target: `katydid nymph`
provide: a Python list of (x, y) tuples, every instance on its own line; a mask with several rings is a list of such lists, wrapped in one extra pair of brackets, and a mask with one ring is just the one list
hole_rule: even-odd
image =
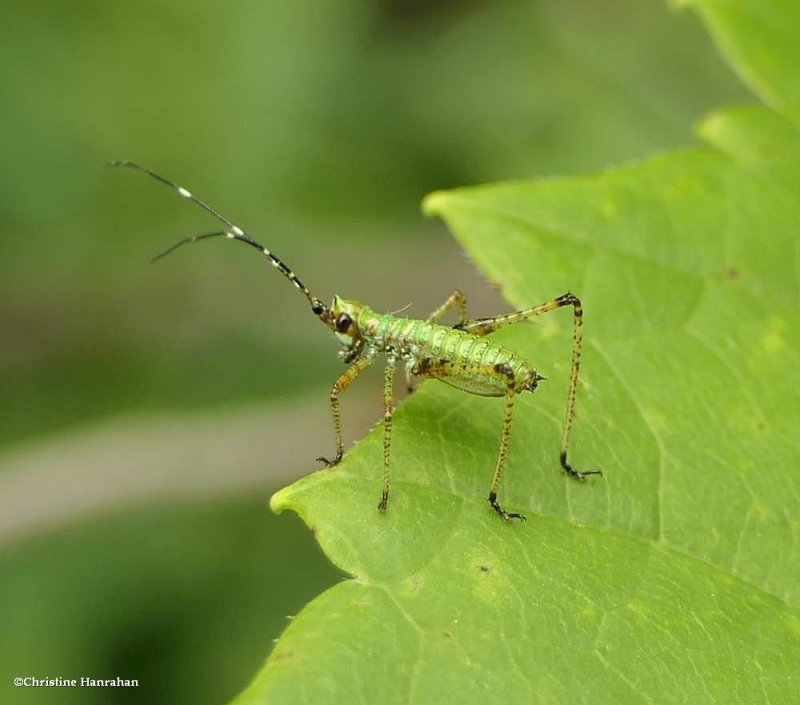
[[(506, 511), (498, 501), (497, 496), (510, 442), (512, 416), (517, 395), (526, 391), (533, 392), (543, 377), (520, 355), (492, 341), (487, 335), (505, 326), (529, 320), (548, 312), (567, 306), (573, 309), (573, 345), (566, 414), (560, 446), (560, 465), (567, 474), (578, 481), (590, 475), (603, 475), (601, 470), (580, 471), (568, 462), (569, 441), (575, 413), (575, 403), (581, 359), (582, 328), (582, 307), (577, 295), (566, 293), (540, 305), (512, 313), (487, 318), (467, 319), (465, 296), (457, 289), (425, 320), (408, 319), (394, 314), (380, 314), (361, 302), (334, 296), (329, 306), (311, 292), (285, 263), (268, 249), (253, 239), (240, 227), (191, 192), (141, 165), (125, 160), (108, 162), (112, 166), (128, 167), (149, 175), (208, 213), (223, 225), (223, 229), (184, 238), (153, 258), (157, 260), (185, 244), (215, 237), (222, 237), (244, 243), (259, 251), (307, 300), (313, 313), (336, 337), (340, 345), (339, 357), (348, 366), (334, 383), (330, 392), (336, 445), (333, 457), (316, 459), (330, 468), (339, 464), (344, 453), (339, 397), (361, 372), (381, 357), (385, 358), (383, 436), (383, 487), (378, 509), (383, 512), (388, 507), (390, 458), (395, 372), (398, 365), (403, 366), (409, 387), (412, 378), (440, 380), (471, 394), (506, 398), (500, 445), (488, 496), (489, 505), (505, 520), (526, 519), (523, 514)], [(441, 324), (441, 320), (452, 308), (457, 310), (458, 322), (452, 326)]]

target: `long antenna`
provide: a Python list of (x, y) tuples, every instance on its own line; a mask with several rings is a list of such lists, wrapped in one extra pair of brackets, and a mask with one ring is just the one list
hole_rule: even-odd
[(285, 263), (269, 250), (246, 234), (244, 230), (214, 208), (194, 195), (189, 191), (145, 167), (128, 160), (116, 160), (107, 162), (108, 166), (117, 167), (128, 167), (144, 173), (172, 189), (183, 198), (190, 201), (204, 210), (226, 226), (226, 230), (206, 233), (182, 239), (154, 257), (151, 261), (155, 262), (185, 244), (213, 237), (223, 236), (229, 239), (241, 241), (255, 248), (268, 258), (273, 267), (280, 271), (295, 287), (303, 293), (308, 300), (314, 313), (322, 318), (327, 315), (328, 309), (319, 298), (312, 296), (308, 289)]

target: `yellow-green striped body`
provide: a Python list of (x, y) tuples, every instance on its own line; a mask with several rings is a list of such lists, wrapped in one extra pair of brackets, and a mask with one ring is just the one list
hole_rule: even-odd
[(503, 396), (508, 390), (510, 376), (498, 373), (499, 368), (512, 372), (515, 391), (532, 390), (541, 377), (520, 355), (487, 339), (453, 327), (412, 319), (377, 313), (364, 304), (339, 299), (339, 303), (348, 307), (363, 345), (363, 354), (392, 354), (404, 361), (409, 372), (437, 378), (464, 391), (485, 396)]

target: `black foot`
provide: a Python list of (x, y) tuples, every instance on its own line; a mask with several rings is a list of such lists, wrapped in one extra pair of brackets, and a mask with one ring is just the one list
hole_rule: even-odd
[(338, 465), (341, 460), (343, 456), (343, 452), (337, 452), (336, 456), (331, 460), (324, 457), (320, 457), (316, 458), (317, 462), (322, 462), (326, 468), (330, 468)]
[(603, 474), (602, 470), (598, 469), (586, 471), (580, 471), (567, 462), (566, 455), (562, 453), (561, 458), (560, 458), (562, 467), (565, 472), (572, 477), (578, 480), (583, 480), (590, 475), (597, 475), (602, 476)]
[(378, 505), (379, 511), (384, 512), (387, 510), (388, 502), (388, 493), (383, 493), (381, 500)]
[(496, 494), (491, 493), (488, 499), (493, 509), (507, 522), (513, 519), (518, 519), (522, 521), (526, 521), (526, 517), (523, 514), (506, 512), (497, 501)]

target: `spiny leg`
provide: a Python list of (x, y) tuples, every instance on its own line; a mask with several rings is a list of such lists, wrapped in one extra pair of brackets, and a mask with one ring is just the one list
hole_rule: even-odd
[(392, 421), (394, 406), (394, 380), (396, 364), (396, 359), (394, 355), (390, 355), (387, 360), (384, 379), (384, 393), (383, 397), (384, 405), (384, 416), (383, 420), (384, 432), (384, 467), (382, 497), (378, 506), (380, 511), (386, 511), (388, 502), (389, 488), (390, 452)]
[(582, 480), (589, 475), (603, 475), (602, 470), (598, 469), (585, 471), (581, 471), (571, 465), (568, 461), (568, 450), (571, 431), (575, 416), (575, 407), (577, 391), (578, 377), (581, 363), (582, 343), (582, 322), (583, 318), (581, 302), (575, 295), (568, 293), (556, 299), (562, 305), (572, 305), (574, 317), (573, 334), (573, 344), (567, 408), (562, 436), (560, 452), (560, 461), (563, 469), (575, 479)]
[[(458, 328), (466, 322), (466, 296), (459, 289), (455, 289), (445, 302), (429, 315), (426, 321), (428, 323), (438, 323), (447, 312), (454, 307), (458, 306), (458, 321), (454, 327)], [(413, 361), (406, 365), (405, 372), (406, 389), (410, 393), (414, 391), (414, 386), (412, 382), (412, 375)]]
[(340, 409), (339, 396), (374, 359), (371, 355), (365, 355), (354, 362), (339, 376), (332, 386), (330, 394), (330, 400), (333, 416), (336, 441), (336, 454), (332, 460), (318, 456), (317, 461), (324, 463), (326, 467), (332, 467), (338, 464), (341, 460), (344, 452), (344, 448)]
[(460, 366), (446, 360), (435, 360), (428, 358), (419, 362), (415, 369), (415, 374), (424, 377), (443, 379), (452, 376), (484, 375), (502, 379), (506, 382), (506, 408), (503, 425), (500, 447), (490, 489), (488, 500), (493, 509), (506, 521), (517, 518), (524, 521), (526, 518), (523, 514), (507, 512), (499, 503), (497, 499), (497, 493), (504, 469), (511, 436), (511, 424), (515, 399), (517, 392), (515, 375), (509, 363), (501, 363), (490, 365), (476, 365)]
[(578, 313), (576, 317), (580, 318), (582, 314), (581, 303), (572, 293), (567, 293), (554, 299), (534, 307), (503, 315), (470, 320), (463, 322), (455, 327), (475, 335), (482, 336), (495, 331), (505, 326), (529, 320), (543, 314), (557, 309), (567, 305), (577, 306)]
[(496, 372), (503, 374), (508, 378), (508, 384), (506, 394), (506, 408), (503, 425), (500, 448), (494, 474), (490, 488), (489, 499), (490, 504), (505, 521), (509, 521), (513, 518), (518, 518), (524, 521), (526, 517), (522, 514), (506, 512), (497, 501), (497, 492), (503, 472), (511, 434), (511, 424), (516, 392), (514, 372), (508, 363), (502, 363), (494, 366)]
[(582, 350), (582, 306), (577, 296), (568, 292), (544, 304), (506, 315), (468, 321), (456, 327), (477, 335), (485, 335), (505, 326), (524, 321), (565, 306), (573, 306), (573, 340), (571, 368), (566, 414), (560, 449), (560, 463), (565, 472), (576, 479), (582, 480), (589, 475), (603, 475), (601, 470), (580, 471), (569, 463), (567, 457), (572, 426), (575, 416), (575, 405)]

